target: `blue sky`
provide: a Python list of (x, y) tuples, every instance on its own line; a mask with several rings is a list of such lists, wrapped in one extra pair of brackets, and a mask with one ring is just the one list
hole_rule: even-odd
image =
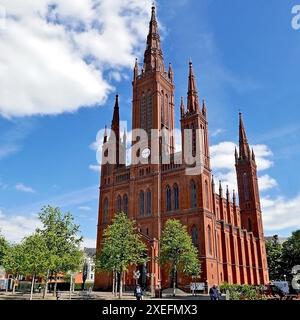
[[(0, 229), (11, 241), (17, 241), (36, 227), (36, 214), (42, 205), (60, 205), (64, 211), (71, 211), (80, 225), (87, 245), (92, 245), (96, 235), (99, 173), (95, 171), (97, 164), (95, 150), (91, 147), (98, 131), (111, 123), (114, 94), (119, 92), (121, 118), (131, 123), (131, 86), (132, 68), (135, 56), (141, 59), (145, 45), (151, 1), (114, 1), (114, 5), (107, 0), (95, 11), (95, 0), (80, 1), (71, 9), (71, 2), (58, 0), (56, 10), (49, 12), (47, 5), (51, 2), (45, 0), (36, 8), (34, 0), (20, 6), (16, 1), (1, 0), (0, 4), (19, 18), (12, 21), (8, 18), (0, 34)], [(212, 158), (216, 176), (233, 188), (235, 183), (233, 168), (233, 150), (238, 138), (237, 118), (238, 110), (243, 112), (249, 141), (257, 152), (265, 223), (265, 233), (285, 236), (300, 226), (300, 189), (299, 185), (300, 133), (299, 114), (300, 32), (291, 28), (292, 7), (300, 1), (278, 0), (261, 1), (257, 0), (209, 0), (156, 1), (165, 61), (173, 64), (176, 87), (176, 124), (179, 125), (179, 96), (186, 96), (188, 60), (192, 59), (197, 80), (199, 95), (207, 101)], [(54, 25), (46, 25), (50, 15)], [(122, 29), (120, 39), (116, 35), (118, 28)], [(37, 10), (43, 13), (37, 17)]]

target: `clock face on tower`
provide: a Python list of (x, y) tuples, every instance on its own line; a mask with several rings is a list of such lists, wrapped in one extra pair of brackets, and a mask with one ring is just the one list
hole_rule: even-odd
[(150, 156), (151, 152), (149, 148), (146, 148), (142, 150), (142, 156), (145, 160), (146, 159)]

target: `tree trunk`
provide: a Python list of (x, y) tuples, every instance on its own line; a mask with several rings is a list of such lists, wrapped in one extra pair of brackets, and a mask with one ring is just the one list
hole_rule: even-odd
[(13, 278), (13, 283), (12, 290), (12, 294), (15, 294), (16, 280), (16, 278)]
[(71, 274), (70, 280), (70, 284), (69, 295), (69, 300), (71, 300), (72, 292), (72, 286), (73, 286), (72, 282), (73, 278)]
[(112, 294), (115, 295), (115, 271), (113, 271), (113, 277), (112, 281), (113, 279), (112, 290)]
[(121, 270), (120, 275), (120, 280), (119, 295), (119, 299), (123, 298), (122, 297), (123, 283), (123, 273)]
[(57, 288), (57, 274), (55, 274), (55, 278), (53, 279), (55, 279), (54, 290), (53, 295), (56, 296)]
[(115, 272), (115, 290), (114, 295), (116, 298), (118, 291), (118, 274), (119, 273)]
[(31, 288), (30, 295), (30, 300), (32, 300), (33, 296), (34, 285), (35, 279), (35, 275), (33, 275), (32, 278)]
[(55, 281), (56, 281), (54, 285), (54, 296), (56, 296), (57, 288), (57, 280), (55, 277)]
[(47, 274), (45, 282), (45, 286), (43, 292), (43, 299), (45, 299), (47, 295), (48, 289), (48, 283), (50, 271), (48, 270), (47, 269)]
[(176, 270), (176, 266), (174, 266), (173, 282), (173, 295), (175, 298), (176, 294), (176, 273), (177, 275)]

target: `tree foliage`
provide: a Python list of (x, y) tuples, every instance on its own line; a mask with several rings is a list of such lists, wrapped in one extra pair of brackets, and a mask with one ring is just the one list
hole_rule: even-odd
[(73, 216), (69, 213), (63, 214), (59, 208), (55, 208), (50, 206), (46, 206), (40, 211), (39, 218), (42, 223), (42, 228), (38, 229), (37, 233), (44, 239), (47, 252), (48, 268), (52, 274), (64, 273), (68, 271), (76, 271), (80, 269), (83, 257), (82, 252), (79, 247), (82, 241), (82, 237), (79, 234), (79, 226), (75, 224)]
[(283, 271), (282, 268), (282, 244), (280, 243), (277, 235), (274, 235), (270, 240), (266, 241), (267, 263), (268, 261), (269, 274), (270, 280), (282, 280)]
[(118, 213), (114, 218), (111, 225), (108, 226), (104, 232), (102, 249), (99, 257), (97, 260), (97, 267), (103, 270), (121, 272), (126, 271), (130, 265), (144, 263), (147, 252), (146, 245), (142, 242), (141, 237), (137, 232), (137, 229), (134, 221), (128, 218), (126, 214), (122, 213)]
[(128, 218), (126, 214), (122, 213), (118, 213), (115, 217), (110, 225), (104, 230), (103, 241), (100, 255), (97, 258), (96, 265), (98, 269), (105, 271), (117, 272), (120, 273), (120, 292), (119, 290), (120, 298), (122, 295), (122, 276), (124, 271), (127, 271), (130, 265), (136, 265), (144, 263), (146, 261), (147, 251), (146, 245), (142, 242), (141, 237), (138, 233), (134, 221)]
[(266, 246), (269, 270), (270, 280), (283, 280), (285, 274), (288, 280), (292, 280), (292, 268), (297, 265), (300, 265), (300, 230), (296, 230), (298, 231), (293, 232), (291, 236), (281, 245), (278, 240), (278, 236), (275, 236), (270, 240), (266, 242)]
[(292, 277), (291, 272), (293, 267), (297, 265), (300, 265), (300, 230), (296, 230), (298, 231), (293, 232), (291, 237), (287, 238), (289, 239), (283, 243), (282, 248), (282, 267), (283, 271), (288, 277), (290, 280)]
[(162, 233), (160, 251), (160, 261), (162, 265), (169, 265), (171, 270), (174, 274), (178, 271), (180, 271), (187, 275), (198, 276), (201, 271), (201, 267), (198, 256), (198, 252), (197, 248), (193, 245), (191, 237), (188, 233), (186, 226), (182, 225), (177, 219), (171, 219), (166, 222), (166, 224)]
[(9, 247), (9, 243), (8, 242), (5, 238), (5, 237), (0, 234), (0, 265), (1, 267), (3, 263), (3, 259), (5, 255), (5, 254)]

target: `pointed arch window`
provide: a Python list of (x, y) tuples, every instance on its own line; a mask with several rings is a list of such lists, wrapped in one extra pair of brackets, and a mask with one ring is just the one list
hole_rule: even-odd
[(107, 198), (104, 199), (103, 208), (103, 222), (107, 222), (108, 220), (109, 205), (108, 200)]
[(192, 180), (190, 184), (190, 204), (191, 208), (196, 208), (197, 206), (197, 194), (196, 185), (194, 181)]
[(248, 231), (251, 232), (252, 232), (253, 228), (252, 227), (252, 222), (250, 218), (248, 218)]
[(166, 188), (166, 209), (167, 211), (171, 211), (172, 208), (171, 203), (171, 189), (169, 185)]
[(126, 193), (123, 197), (123, 212), (127, 214), (128, 216), (128, 197)]
[(211, 227), (209, 224), (207, 228), (208, 245), (208, 251), (211, 256), (212, 254), (212, 238)]
[(151, 135), (152, 123), (152, 109), (153, 111), (152, 104), (152, 94), (150, 90), (149, 89), (147, 96), (146, 114), (146, 128), (145, 128), (147, 132), (149, 139)]
[(208, 183), (206, 179), (205, 182), (205, 206), (208, 210), (209, 208), (209, 192)]
[(165, 116), (164, 111), (164, 93), (165, 92), (161, 91), (161, 122), (163, 125), (165, 121), (164, 116)]
[(147, 95), (143, 94), (141, 99), (140, 110), (140, 128), (142, 129), (146, 129), (146, 119), (147, 105), (146, 96)]
[(167, 93), (165, 96), (165, 107), (166, 113), (165, 111), (166, 117), (166, 121), (165, 119), (166, 125), (168, 128), (169, 126), (169, 99)]
[(243, 180), (244, 192), (245, 200), (248, 201), (250, 200), (249, 191), (249, 181), (247, 173), (244, 173), (243, 176)]
[(146, 213), (147, 215), (151, 215), (152, 207), (152, 201), (151, 192), (148, 188), (146, 195)]
[(118, 195), (116, 203), (116, 210), (117, 208), (116, 212), (118, 213), (122, 211), (122, 200), (120, 195)]
[(144, 214), (144, 191), (140, 191), (139, 196), (139, 215), (143, 216)]
[(174, 205), (174, 210), (178, 210), (179, 208), (179, 189), (177, 184), (174, 184), (173, 189)]
[(198, 231), (197, 226), (194, 225), (192, 228), (191, 232), (192, 236), (192, 241), (195, 247), (198, 247)]

